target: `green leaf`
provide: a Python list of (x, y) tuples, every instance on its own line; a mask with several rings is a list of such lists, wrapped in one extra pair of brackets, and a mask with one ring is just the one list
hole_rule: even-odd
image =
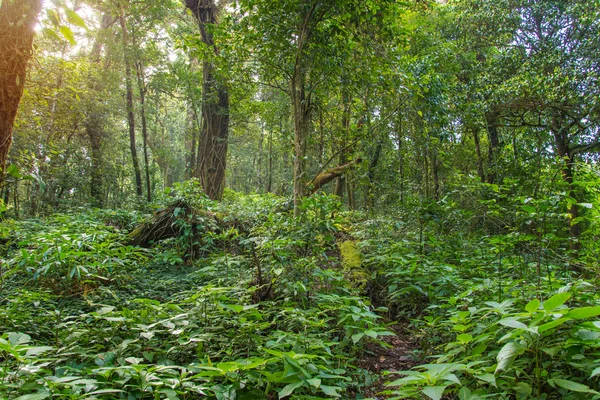
[(466, 344), (472, 341), (473, 337), (471, 334), (462, 334), (457, 336), (457, 341), (463, 344)]
[(424, 394), (433, 400), (440, 400), (442, 397), (445, 390), (447, 386), (431, 386), (423, 389), (422, 392)]
[(37, 393), (34, 393), (21, 396), (16, 398), (15, 400), (40, 400), (45, 399), (51, 396), (52, 395), (48, 392), (41, 392)]
[(538, 327), (538, 331), (540, 334), (545, 332), (562, 324), (570, 320), (570, 318), (564, 318), (564, 317), (552, 321), (542, 325)]
[(568, 390), (576, 392), (597, 394), (599, 393), (583, 384), (578, 383), (573, 381), (562, 379), (553, 379), (553, 381), (556, 385)]
[(495, 376), (491, 374), (487, 373), (489, 374), (477, 375), (474, 377), (476, 378), (483, 381), (488, 383), (495, 387), (496, 387), (496, 383)]
[(527, 330), (527, 325), (513, 318), (507, 318), (500, 320), (498, 323), (504, 326), (511, 327), (516, 329), (520, 329)]
[(522, 205), (521, 208), (524, 211), (530, 214), (532, 214), (536, 212), (537, 211), (535, 207), (530, 205)]
[(525, 347), (515, 342), (510, 342), (505, 344), (498, 354), (497, 357), (497, 363), (496, 372), (502, 370), (506, 370), (514, 361), (517, 357), (525, 352)]
[(307, 381), (310, 385), (316, 388), (319, 388), (321, 385), (321, 379), (315, 378), (307, 380)]
[(355, 345), (357, 343), (364, 337), (365, 333), (363, 332), (358, 332), (360, 333), (353, 334), (351, 337), (352, 340)]
[(59, 30), (65, 38), (66, 39), (70, 42), (71, 45), (75, 45), (76, 43), (73, 32), (71, 30), (68, 26), (62, 25), (60, 27), (59, 25)]
[(50, 9), (47, 9), (46, 14), (48, 18), (51, 22), (53, 25), (58, 26), (60, 23), (60, 16), (56, 10), (52, 8), (48, 8)]
[(546, 312), (548, 312), (557, 308), (558, 307), (562, 306), (571, 296), (572, 295), (568, 292), (563, 292), (565, 293), (559, 293), (551, 297), (543, 303), (543, 307)]
[(539, 310), (538, 309), (540, 305), (540, 300), (538, 299), (533, 299), (525, 306), (525, 310), (530, 314), (531, 314), (537, 310)]
[(65, 13), (67, 17), (67, 20), (72, 24), (78, 26), (82, 28), (87, 29), (87, 25), (83, 19), (74, 11), (70, 9), (65, 9)]
[(341, 388), (337, 386), (333, 386), (321, 385), (321, 390), (327, 395), (333, 397), (341, 397), (341, 396), (337, 391), (341, 389)]
[(290, 395), (294, 392), (294, 390), (303, 385), (303, 381), (297, 381), (287, 385), (278, 393), (279, 399), (286, 397)]
[(594, 369), (590, 377), (591, 378), (592, 378), (600, 374), (600, 367), (598, 367)]
[(579, 206), (589, 209), (592, 209), (593, 208), (593, 204), (589, 203), (578, 203)]
[(565, 317), (577, 320), (578, 319), (583, 319), (592, 317), (600, 315), (600, 306), (595, 306), (593, 307), (582, 307), (570, 310), (565, 316)]

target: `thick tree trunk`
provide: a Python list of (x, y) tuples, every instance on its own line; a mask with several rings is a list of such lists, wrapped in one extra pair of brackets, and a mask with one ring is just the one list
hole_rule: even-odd
[(137, 196), (141, 197), (143, 194), (140, 168), (137, 153), (135, 133), (135, 122), (133, 98), (131, 64), (129, 54), (127, 29), (124, 17), (121, 15), (119, 19), (122, 31), (122, 36), (125, 68), (126, 90), (128, 125), (130, 144), (130, 148), (135, 177), (136, 191)]
[(2, 0), (0, 7), (0, 184), (3, 180), (5, 167), (12, 140), (13, 127), (20, 101), (23, 93), (29, 59), (31, 58), (34, 33), (34, 28), (37, 21), (37, 17), (41, 9), (41, 0)]
[(306, 172), (306, 156), (307, 140), (310, 130), (310, 114), (309, 103), (305, 97), (304, 84), (301, 74), (296, 74), (295, 79), (292, 80), (292, 97), (294, 121), (294, 202), (294, 216), (300, 215), (300, 206), (302, 198), (306, 196), (307, 181)]
[[(225, 174), (227, 155), (229, 120), (229, 95), (224, 83), (219, 81), (214, 73), (214, 63), (209, 59), (203, 61), (203, 82), (202, 127), (199, 144), (199, 152), (195, 174), (200, 180), (207, 196), (214, 200), (221, 200), (225, 185)], [(203, 43), (213, 50), (215, 56), (220, 53), (206, 25), (217, 25), (217, 6), (214, 0), (186, 0), (186, 5), (192, 12), (198, 23)]]

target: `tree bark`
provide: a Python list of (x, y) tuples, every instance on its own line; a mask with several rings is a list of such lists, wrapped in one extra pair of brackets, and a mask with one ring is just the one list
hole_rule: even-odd
[(4, 178), (4, 172), (12, 140), (13, 128), (19, 105), (23, 93), (28, 63), (32, 55), (34, 28), (37, 21), (37, 17), (41, 9), (41, 0), (2, 0), (0, 7), (0, 184)]
[(148, 202), (152, 202), (152, 190), (150, 182), (150, 177), (148, 155), (148, 136), (147, 125), (146, 110), (145, 95), (147, 91), (143, 67), (141, 61), (135, 62), (139, 94), (140, 92), (140, 113), (142, 125), (143, 150), (144, 160), (145, 174), (147, 197)]
[(126, 91), (127, 108), (129, 137), (130, 141), (130, 148), (135, 177), (136, 191), (137, 196), (141, 197), (143, 194), (140, 168), (137, 153), (135, 133), (135, 120), (133, 98), (131, 63), (129, 55), (127, 27), (123, 15), (121, 15), (119, 20), (122, 31), (122, 35), (125, 69)]
[[(565, 120), (564, 115), (560, 112), (555, 110), (552, 115), (551, 130), (554, 136), (557, 154), (560, 158), (563, 165), (561, 171), (562, 178), (567, 186), (568, 195), (578, 203), (575, 190), (574, 181), (574, 167), (575, 155), (571, 148), (568, 128), (564, 125)], [(581, 226), (576, 219), (579, 217), (579, 206), (573, 203), (568, 210), (570, 217), (569, 230), (569, 234), (571, 238), (571, 250), (577, 252), (581, 247), (579, 240), (582, 231)]]
[(485, 112), (485, 118), (489, 142), (488, 159), (488, 171), (487, 182), (491, 184), (497, 182), (497, 172), (498, 166), (497, 167), (498, 153), (500, 146), (498, 127), (498, 121), (499, 113), (496, 111)]
[[(203, 65), (202, 127), (199, 143), (199, 150), (195, 174), (200, 180), (207, 196), (214, 200), (221, 200), (225, 185), (225, 173), (227, 157), (229, 118), (229, 94), (225, 85), (214, 73), (215, 66), (213, 61), (205, 58)], [(190, 9), (197, 20), (203, 43), (213, 50), (215, 56), (219, 55), (220, 51), (214, 42), (213, 35), (207, 29), (207, 25), (217, 25), (217, 6), (214, 0), (186, 0), (186, 7)]]
[(272, 189), (272, 185), (273, 157), (273, 129), (269, 129), (269, 143), (268, 148), (269, 146), (268, 161), (268, 176), (267, 180), (266, 193), (271, 193)]
[(306, 187), (307, 183), (306, 174), (306, 156), (307, 140), (310, 130), (310, 111), (309, 102), (305, 95), (303, 73), (297, 72), (292, 80), (292, 86), (291, 90), (294, 120), (294, 216), (300, 215), (300, 206), (302, 198), (307, 194)]

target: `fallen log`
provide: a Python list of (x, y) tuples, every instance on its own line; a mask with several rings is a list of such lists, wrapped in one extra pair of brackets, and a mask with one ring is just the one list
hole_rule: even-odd
[(312, 181), (307, 184), (307, 187), (309, 191), (309, 196), (315, 193), (322, 187), (333, 180), (343, 175), (350, 169), (355, 165), (360, 163), (363, 160), (359, 157), (354, 160), (346, 164), (331, 168), (324, 171), (318, 174)]

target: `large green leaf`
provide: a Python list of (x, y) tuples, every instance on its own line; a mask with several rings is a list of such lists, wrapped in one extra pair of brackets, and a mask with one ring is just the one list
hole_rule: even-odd
[(573, 319), (583, 319), (592, 317), (600, 315), (600, 306), (596, 306), (592, 307), (583, 307), (570, 310), (565, 316), (565, 317)]
[(440, 400), (442, 397), (445, 390), (447, 386), (431, 386), (423, 389), (422, 392), (424, 394), (433, 400)]
[(563, 379), (557, 379), (552, 380), (558, 386), (571, 391), (583, 393), (587, 393), (598, 394), (598, 392), (590, 388), (586, 385), (572, 381)]
[(518, 356), (524, 353), (526, 349), (518, 343), (514, 342), (510, 342), (505, 344), (498, 354), (497, 357), (497, 365), (496, 372), (502, 370), (506, 370), (514, 361)]
[(565, 293), (559, 293), (551, 297), (543, 303), (543, 307), (546, 312), (547, 312), (551, 311), (564, 304), (571, 296), (572, 295), (568, 292), (563, 292)]

